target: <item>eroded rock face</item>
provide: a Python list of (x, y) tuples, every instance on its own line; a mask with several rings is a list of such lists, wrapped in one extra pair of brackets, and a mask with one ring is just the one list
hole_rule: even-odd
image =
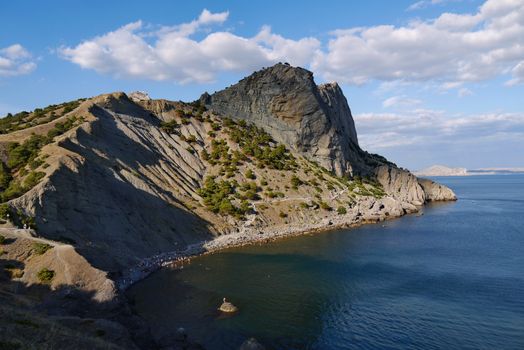
[(244, 119), (255, 124), (269, 132), (276, 141), (283, 143), (295, 151), (306, 155), (328, 169), (333, 170), (338, 174), (353, 173), (353, 167), (362, 165), (352, 148), (358, 148), (358, 141), (353, 119), (347, 102), (338, 84), (334, 83), (317, 86), (313, 79), (313, 74), (309, 71), (284, 64), (279, 64), (257, 72), (226, 89), (212, 95), (204, 94), (200, 100), (209, 108), (222, 115), (237, 119)]
[(407, 171), (393, 167), (384, 165), (376, 168), (376, 174), (377, 180), (383, 187), (386, 192), (394, 195), (397, 199), (419, 206), (424, 204), (426, 200), (426, 196), (425, 192), (414, 175)]
[(457, 198), (455, 194), (452, 190), (447, 187), (437, 183), (431, 180), (422, 178), (418, 178), (418, 182), (424, 191), (426, 195), (426, 201), (443, 201), (456, 200)]

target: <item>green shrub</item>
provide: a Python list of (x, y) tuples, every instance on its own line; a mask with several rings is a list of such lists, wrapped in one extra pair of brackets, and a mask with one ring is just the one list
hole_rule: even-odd
[(303, 181), (295, 175), (294, 174), (291, 178), (291, 184), (294, 189), (296, 189), (303, 184)]
[(24, 183), (24, 190), (27, 191), (32, 188), (45, 176), (45, 172), (37, 172), (33, 171), (25, 178)]
[(233, 215), (236, 213), (236, 209), (229, 198), (223, 198), (220, 202), (218, 206), (218, 213), (224, 215)]
[(249, 190), (245, 192), (244, 195), (245, 198), (251, 200), (259, 200), (260, 198), (256, 191), (250, 190)]
[(37, 158), (29, 162), (29, 167), (33, 170), (37, 168), (44, 163), (44, 161), (40, 159)]
[(10, 171), (6, 165), (2, 162), (0, 160), (0, 191), (3, 191), (9, 187), (9, 184), (12, 180), (12, 176)]
[(246, 213), (251, 212), (252, 208), (250, 203), (246, 200), (242, 200), (239, 208), (242, 213)]
[(288, 214), (281, 211), (280, 210), (279, 216), (280, 218), (284, 218), (288, 217)]
[(246, 178), (251, 179), (256, 179), (256, 177), (254, 173), (251, 169), (248, 169), (245, 174)]
[(48, 244), (44, 243), (38, 243), (38, 242), (33, 244), (33, 249), (34, 253), (38, 255), (42, 255), (52, 248), (52, 246)]
[(235, 207), (231, 200), (231, 198), (235, 193), (236, 182), (224, 180), (217, 182), (214, 177), (209, 176), (206, 179), (202, 188), (200, 188), (197, 192), (203, 199), (204, 204), (209, 211), (223, 215), (231, 215), (237, 217), (241, 217), (243, 213), (240, 208)]
[(209, 154), (205, 149), (200, 152), (200, 156), (204, 161), (208, 161), (210, 156), (209, 155)]
[(3, 202), (5, 202), (18, 197), (22, 195), (25, 191), (24, 189), (18, 181), (14, 180), (10, 183), (10, 184), (8, 188), (1, 194), (1, 198)]
[(331, 211), (332, 209), (326, 202), (322, 201), (320, 201), (319, 206), (320, 204), (320, 208), (328, 211)]
[(347, 213), (347, 211), (345, 207), (344, 206), (340, 206), (337, 208), (337, 212), (339, 215), (343, 215)]
[(191, 143), (195, 143), (197, 140), (195, 135), (188, 135), (190, 136), (186, 137), (186, 142)]
[(271, 191), (267, 191), (265, 194), (266, 196), (270, 198), (274, 198), (278, 196), (277, 195), (275, 192)]
[(33, 135), (21, 144), (15, 142), (8, 144), (7, 149), (8, 157), (7, 162), (7, 166), (12, 169), (18, 169), (37, 156), (39, 151), (48, 141), (46, 137), (39, 135)]
[(11, 209), (9, 205), (5, 203), (4, 203), (0, 205), (0, 219), (7, 220), (8, 216), (12, 216), (12, 214)]
[(160, 128), (164, 131), (170, 134), (177, 133), (180, 126), (175, 120), (172, 120), (168, 122), (161, 122)]
[(1, 235), (0, 236), (0, 244), (4, 244), (5, 240), (6, 240), (5, 236)]
[(42, 268), (38, 273), (37, 276), (41, 283), (50, 283), (54, 277), (55, 276), (55, 272), (46, 268)]

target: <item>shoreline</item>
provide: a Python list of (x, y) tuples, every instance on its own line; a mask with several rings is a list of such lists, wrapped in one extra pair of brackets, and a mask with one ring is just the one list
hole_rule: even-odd
[[(419, 213), (429, 202), (421, 206), (415, 206), (408, 203), (401, 203), (395, 200), (402, 210), (392, 214), (388, 212), (370, 212), (369, 201), (363, 201), (345, 215), (339, 215), (334, 211), (316, 223), (292, 223), (276, 226), (268, 226), (259, 228), (242, 226), (237, 232), (219, 236), (209, 241), (198, 242), (190, 245), (185, 250), (167, 252), (144, 259), (141, 263), (123, 271), (122, 276), (115, 280), (115, 284), (119, 293), (124, 293), (133, 285), (139, 282), (161, 268), (183, 262), (203, 255), (217, 253), (223, 250), (261, 243), (270, 243), (285, 238), (330, 231), (347, 228), (354, 228), (369, 224), (374, 224), (384, 221), (399, 218), (406, 215)], [(362, 204), (368, 209), (361, 212)], [(371, 201), (373, 205), (382, 201)], [(387, 209), (400, 209), (390, 207)]]

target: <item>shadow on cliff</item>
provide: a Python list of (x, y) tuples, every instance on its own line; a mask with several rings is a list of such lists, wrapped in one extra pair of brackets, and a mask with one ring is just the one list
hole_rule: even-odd
[[(90, 133), (79, 127), (76, 134), (77, 143), (67, 140), (61, 142), (60, 146), (85, 158), (84, 162), (72, 160), (77, 165), (71, 168), (63, 165), (51, 177), (51, 184), (56, 188), (45, 192), (35, 210), (39, 234), (47, 238), (69, 243), (96, 268), (106, 271), (115, 272), (137, 264), (141, 259), (169, 251), (182, 250), (188, 245), (212, 238), (210, 223), (184, 208), (175, 196), (140, 174), (133, 174), (142, 181), (133, 184), (118, 172), (123, 168), (158, 167), (158, 177), (168, 176), (160, 171), (164, 165), (170, 161), (154, 150), (157, 145), (146, 139), (137, 141), (125, 134), (118, 126), (115, 117), (96, 105), (94, 111), (99, 119), (91, 124), (92, 129)], [(142, 110), (139, 117), (143, 122), (156, 125), (159, 121)], [(174, 171), (182, 171), (174, 164), (170, 164)], [(133, 104), (132, 108), (142, 108)], [(164, 181), (170, 183), (171, 178)]]

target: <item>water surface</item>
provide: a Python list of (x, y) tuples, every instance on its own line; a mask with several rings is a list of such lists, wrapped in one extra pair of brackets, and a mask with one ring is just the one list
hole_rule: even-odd
[[(236, 349), (247, 337), (254, 337), (270, 349), (524, 349), (524, 176), (519, 175), (438, 178), (441, 182), (451, 187), (461, 199), (457, 202), (425, 206), (424, 215), (412, 215), (384, 223), (357, 228), (285, 239), (271, 244), (234, 249), (195, 259), (181, 270), (163, 269), (133, 287), (129, 292), (138, 313), (149, 321), (156, 335), (160, 336), (171, 333), (179, 327), (186, 328), (191, 337), (209, 349)], [(225, 296), (241, 309), (234, 317), (221, 317), (215, 310)]]

